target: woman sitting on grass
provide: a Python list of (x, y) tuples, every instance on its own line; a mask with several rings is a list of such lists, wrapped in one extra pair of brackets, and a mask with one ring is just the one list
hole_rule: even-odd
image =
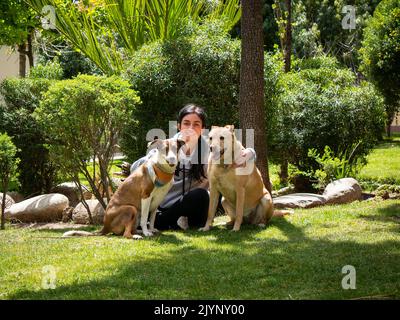
[[(206, 123), (206, 114), (202, 108), (194, 104), (189, 104), (180, 110), (178, 117), (178, 132), (173, 138), (180, 137), (186, 142), (185, 146), (181, 149), (185, 151), (183, 157), (181, 151), (179, 155), (179, 161), (175, 172), (173, 185), (158, 209), (156, 215), (155, 226), (158, 230), (177, 229), (181, 228), (185, 230), (191, 227), (203, 227), (207, 219), (209, 200), (207, 169), (208, 153), (209, 149), (207, 140), (202, 136)], [(141, 158), (132, 164), (130, 171), (132, 172), (151, 157), (156, 150), (152, 149), (146, 156)], [(241, 163), (255, 158), (255, 150), (248, 148), (243, 151)]]

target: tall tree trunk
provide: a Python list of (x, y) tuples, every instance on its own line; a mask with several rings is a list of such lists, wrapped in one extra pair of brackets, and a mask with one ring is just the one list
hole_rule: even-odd
[(292, 40), (292, 26), (291, 19), (292, 13), (291, 4), (291, 0), (285, 0), (286, 11), (286, 15), (287, 19), (286, 20), (285, 37), (284, 46), (285, 46), (284, 51), (285, 73), (290, 72), (291, 66), (291, 62)]
[(0, 229), (3, 230), (5, 229), (5, 213), (6, 199), (6, 195), (8, 188), (8, 183), (6, 180), (4, 183), (4, 180), (2, 185), (3, 189), (3, 194), (1, 206), (1, 216)]
[[(291, 68), (291, 62), (292, 40), (292, 28), (291, 17), (292, 15), (291, 0), (285, 0), (286, 12), (286, 21), (285, 28), (284, 47), (283, 49), (284, 53), (284, 69), (285, 73), (290, 72)], [(286, 185), (288, 181), (288, 163), (287, 159), (283, 159), (280, 165), (280, 171), (279, 175), (281, 184)]]
[(386, 111), (388, 115), (388, 119), (386, 129), (387, 137), (391, 138), (391, 126), (396, 116), (396, 111), (393, 111), (388, 108), (387, 107)]
[(19, 75), (22, 79), (23, 78), (26, 76), (26, 44), (24, 43), (19, 45), (18, 44), (19, 60)]
[(26, 53), (29, 61), (29, 65), (30, 69), (34, 67), (34, 61), (33, 54), (32, 41), (34, 29), (29, 33), (27, 40), (27, 49)]
[[(269, 176), (267, 153), (266, 125), (265, 121), (264, 98), (264, 66), (263, 33), (262, 0), (243, 0), (241, 4), (242, 6), (241, 29), (241, 57), (240, 80), (239, 105), (240, 113), (240, 122), (244, 135), (247, 129), (254, 129), (254, 145), (257, 155), (257, 166), (261, 172), (265, 186), (271, 192), (271, 186)], [(242, 141), (247, 141), (245, 137)]]
[(389, 139), (391, 136), (391, 122), (388, 122), (386, 130), (387, 136)]

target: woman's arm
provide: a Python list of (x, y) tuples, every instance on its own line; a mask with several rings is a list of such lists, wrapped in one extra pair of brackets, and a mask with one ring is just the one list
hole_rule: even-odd
[(235, 168), (240, 167), (244, 167), (248, 161), (256, 162), (256, 153), (254, 149), (252, 148), (245, 148), (247, 149), (243, 149), (241, 153), (241, 156), (235, 159), (235, 162), (231, 165)]

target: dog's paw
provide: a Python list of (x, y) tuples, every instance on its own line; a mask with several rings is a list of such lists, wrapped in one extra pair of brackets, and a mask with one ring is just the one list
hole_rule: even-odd
[(152, 232), (148, 230), (144, 231), (143, 230), (143, 234), (145, 237), (149, 237), (153, 236), (153, 232)]
[(143, 237), (137, 234), (136, 234), (132, 236), (132, 239), (135, 240), (139, 240), (143, 239)]
[(202, 232), (209, 231), (211, 228), (209, 226), (205, 226), (205, 227), (199, 229), (199, 231), (204, 231)]
[(155, 228), (148, 230), (154, 234), (155, 233), (160, 233), (160, 231), (158, 229)]

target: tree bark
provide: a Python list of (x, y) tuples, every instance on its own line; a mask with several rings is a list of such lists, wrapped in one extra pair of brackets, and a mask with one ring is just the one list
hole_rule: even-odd
[(8, 182), (4, 182), (6, 183), (3, 183), (3, 196), (1, 206), (1, 216), (0, 229), (3, 230), (5, 229), (5, 214), (6, 198), (6, 194), (8, 190)]
[(292, 13), (291, 4), (291, 0), (285, 0), (286, 12), (287, 17), (286, 21), (285, 36), (284, 46), (285, 45), (284, 51), (285, 69), (285, 73), (290, 72), (291, 68), (291, 61), (292, 41), (292, 26), (291, 19)]
[(26, 52), (29, 62), (30, 69), (34, 67), (33, 49), (32, 46), (32, 39), (34, 30), (32, 30), (29, 34), (27, 40), (27, 52)]
[(388, 139), (389, 138), (391, 137), (391, 123), (390, 121), (387, 125), (386, 131)]
[[(284, 55), (284, 69), (285, 73), (291, 72), (291, 62), (292, 40), (292, 28), (291, 17), (292, 15), (291, 0), (285, 0), (286, 12), (286, 23), (285, 27), (284, 48), (283, 47)], [(283, 159), (280, 165), (280, 171), (279, 175), (281, 184), (286, 185), (288, 181), (288, 163), (287, 159)]]
[(22, 78), (26, 77), (26, 43), (24, 43), (19, 45), (18, 44), (19, 60), (19, 76)]
[(257, 160), (256, 164), (262, 175), (264, 183), (268, 190), (271, 191), (271, 184), (269, 179), (269, 175), (267, 155), (267, 147), (265, 113), (264, 106), (264, 64), (263, 33), (262, 0), (243, 0), (241, 4), (242, 6), (241, 29), (241, 57), (240, 80), (239, 105), (240, 122), (244, 137), (242, 141), (246, 141), (246, 129), (254, 129), (254, 145), (257, 155)]

